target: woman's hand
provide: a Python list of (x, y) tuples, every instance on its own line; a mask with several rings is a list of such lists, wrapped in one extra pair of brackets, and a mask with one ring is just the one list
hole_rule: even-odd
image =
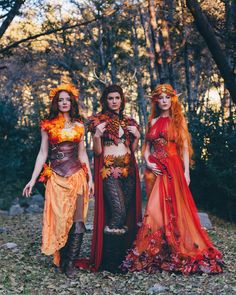
[(107, 124), (107, 122), (104, 122), (96, 126), (96, 130), (94, 136), (95, 137), (102, 137), (104, 132), (105, 132), (106, 128), (105, 128)]
[(89, 196), (91, 199), (94, 195), (94, 184), (93, 180), (89, 180), (88, 184), (89, 188)]
[(140, 133), (137, 127), (135, 126), (127, 126), (127, 130), (132, 134), (133, 134), (134, 137), (138, 139), (140, 138)]
[(30, 196), (32, 192), (32, 190), (35, 184), (35, 181), (31, 179), (27, 184), (23, 190), (23, 191), (22, 195), (26, 197), (30, 197)]
[(162, 171), (159, 169), (158, 169), (156, 164), (154, 163), (152, 163), (148, 161), (146, 161), (147, 168), (151, 170), (155, 175), (163, 175)]
[(189, 187), (190, 181), (190, 176), (188, 172), (186, 172), (184, 173), (186, 181)]

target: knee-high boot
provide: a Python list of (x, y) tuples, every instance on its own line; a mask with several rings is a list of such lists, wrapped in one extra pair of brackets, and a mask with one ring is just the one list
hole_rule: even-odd
[(112, 234), (104, 233), (103, 250), (103, 257), (102, 261), (103, 261), (102, 265), (103, 269), (107, 270), (113, 273), (119, 273), (121, 272), (119, 268), (125, 256), (125, 240), (127, 236), (127, 233), (123, 234)]
[(74, 222), (68, 236), (68, 239), (66, 245), (60, 250), (61, 260), (61, 270), (69, 277), (73, 277), (75, 274), (75, 269), (74, 264), (76, 259), (79, 255), (83, 239), (83, 236), (85, 231), (85, 227), (83, 222)]

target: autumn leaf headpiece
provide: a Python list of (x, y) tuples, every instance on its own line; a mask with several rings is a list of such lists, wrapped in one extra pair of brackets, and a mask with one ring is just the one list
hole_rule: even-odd
[(163, 93), (167, 94), (167, 95), (171, 96), (172, 103), (173, 102), (177, 102), (178, 100), (178, 95), (171, 85), (169, 84), (160, 84), (153, 90), (151, 99), (154, 101), (154, 102), (158, 100), (159, 96)]
[(49, 98), (52, 100), (59, 91), (65, 91), (72, 94), (77, 100), (79, 96), (79, 92), (73, 84), (61, 84), (56, 87), (57, 88), (52, 88), (49, 93)]

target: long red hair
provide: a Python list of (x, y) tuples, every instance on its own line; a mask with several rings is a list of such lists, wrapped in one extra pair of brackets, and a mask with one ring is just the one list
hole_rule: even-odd
[[(156, 102), (156, 98), (163, 92), (171, 96), (171, 106), (170, 110), (171, 124), (169, 127), (169, 135), (170, 139), (174, 136), (175, 141), (177, 145), (177, 149), (180, 156), (183, 160), (184, 141), (187, 140), (188, 145), (189, 159), (190, 167), (193, 163), (192, 157), (193, 155), (193, 150), (191, 142), (191, 136), (188, 129), (185, 117), (182, 110), (182, 106), (177, 97), (176, 92), (171, 85), (167, 84), (161, 84), (156, 87), (152, 93), (152, 101), (151, 112), (148, 119), (148, 129), (150, 128), (152, 120), (160, 115), (160, 110)], [(144, 147), (143, 151), (146, 149)]]

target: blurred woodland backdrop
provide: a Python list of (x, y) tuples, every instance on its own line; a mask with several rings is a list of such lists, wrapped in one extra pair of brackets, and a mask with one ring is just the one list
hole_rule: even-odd
[[(236, 183), (235, 179), (236, 159), (235, 105), (236, 101), (236, 0), (230, 0), (142, 0), (127, 1), (77, 0), (0, 0), (0, 173), (0, 209), (7, 209), (14, 198), (21, 196), (22, 188), (30, 178), (40, 143), (39, 121), (47, 115), (49, 102), (48, 95), (50, 88), (62, 82), (73, 82), (80, 90), (80, 108), (85, 118), (95, 112), (99, 111), (99, 99), (105, 83), (118, 83), (123, 87), (127, 98), (126, 113), (136, 118), (141, 125), (144, 134), (150, 107), (149, 95), (154, 86), (161, 81), (170, 82), (181, 94), (180, 99), (183, 103), (193, 141), (195, 164), (191, 173), (191, 189), (198, 206), (232, 221), (236, 221)], [(86, 141), (89, 154), (92, 158), (91, 140), (87, 135)], [(138, 153), (141, 175), (143, 170), (143, 163)], [(38, 184), (36, 190), (43, 189)]]

